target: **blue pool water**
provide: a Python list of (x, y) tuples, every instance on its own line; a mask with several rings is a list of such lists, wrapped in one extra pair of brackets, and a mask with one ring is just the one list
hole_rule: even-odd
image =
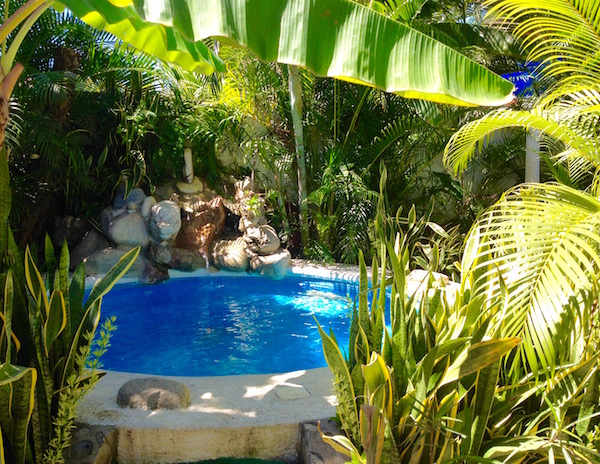
[(173, 279), (158, 285), (123, 284), (115, 286), (103, 300), (102, 319), (114, 314), (117, 318), (117, 329), (113, 334), (109, 350), (101, 359), (106, 370), (163, 375), (188, 376), (209, 376), (275, 373), (326, 366), (315, 317), (326, 331), (333, 330), (343, 350), (347, 347), (351, 318), (351, 304), (348, 298), (353, 299), (359, 290), (356, 284), (293, 276), (278, 280), (249, 276), (211, 276), (207, 277)]

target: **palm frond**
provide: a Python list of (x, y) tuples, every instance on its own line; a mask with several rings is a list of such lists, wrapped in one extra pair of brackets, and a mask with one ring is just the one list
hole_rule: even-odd
[(444, 164), (448, 170), (457, 175), (466, 169), (468, 163), (478, 154), (478, 150), (484, 149), (487, 144), (492, 143), (492, 137), (494, 133), (510, 128), (519, 127), (525, 129), (536, 129), (558, 140), (577, 152), (579, 156), (586, 158), (600, 170), (600, 160), (597, 156), (597, 150), (592, 141), (586, 139), (564, 125), (547, 118), (545, 114), (539, 114), (535, 112), (506, 110), (502, 109), (490, 113), (480, 119), (467, 124), (460, 128), (452, 137), (446, 147), (444, 154)]
[(600, 61), (598, 57), (600, 53), (600, 3), (596, 0), (544, 0), (543, 2), (534, 0), (489, 0), (485, 3), (489, 8), (488, 15), (498, 21), (503, 21), (514, 26), (514, 34), (522, 40), (524, 48), (529, 51), (529, 60), (541, 63), (540, 72), (554, 78), (564, 77), (568, 75), (570, 79), (582, 79), (592, 82), (598, 83), (600, 74)]
[(22, 106), (15, 100), (10, 100), (10, 118), (6, 128), (5, 143), (12, 149), (19, 148), (22, 131), (24, 121), (22, 116), (23, 112)]
[[(469, 233), (462, 262), (463, 277), (462, 286), (471, 288), (473, 296), (484, 295), (488, 309), (504, 301), (503, 308), (492, 321), (490, 334), (501, 328), (504, 335), (522, 337), (523, 342), (520, 348), (520, 361), (527, 364), (536, 375), (541, 371), (553, 375), (557, 355), (557, 347), (572, 335), (561, 325), (572, 298), (577, 298), (582, 289), (593, 290), (600, 267), (600, 201), (578, 190), (555, 184), (524, 185), (507, 192), (500, 201), (482, 215)], [(502, 296), (505, 288), (508, 295)]]

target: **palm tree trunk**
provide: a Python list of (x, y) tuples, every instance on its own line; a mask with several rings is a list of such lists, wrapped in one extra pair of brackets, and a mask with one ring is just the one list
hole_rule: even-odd
[(12, 92), (24, 68), (21, 64), (17, 63), (12, 68), (9, 73), (0, 80), (0, 149), (4, 144), (5, 134), (9, 119), (9, 103)]
[(298, 188), (299, 214), (301, 233), (302, 246), (306, 246), (309, 237), (308, 224), (307, 192), (306, 175), (306, 162), (304, 144), (302, 117), (302, 88), (299, 76), (298, 66), (288, 65), (289, 75), (289, 86), (291, 109), (294, 133), (296, 152)]

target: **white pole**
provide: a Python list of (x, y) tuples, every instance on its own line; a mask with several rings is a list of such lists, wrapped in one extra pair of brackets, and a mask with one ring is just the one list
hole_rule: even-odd
[(540, 150), (540, 140), (541, 132), (536, 129), (531, 129), (527, 132), (526, 139), (526, 152), (525, 175), (525, 182), (540, 182), (540, 158), (539, 154)]
[(189, 147), (184, 147), (184, 177), (188, 184), (192, 183), (194, 179), (193, 164), (192, 153), (192, 149)]

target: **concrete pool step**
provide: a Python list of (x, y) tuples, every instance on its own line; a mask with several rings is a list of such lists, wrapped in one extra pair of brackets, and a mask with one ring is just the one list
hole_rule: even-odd
[[(332, 377), (328, 367), (277, 374), (212, 377), (165, 377), (189, 386), (190, 391), (190, 404), (188, 408), (175, 410), (143, 410), (118, 407), (117, 394), (122, 385), (133, 378), (157, 377), (148, 375), (108, 372), (82, 401), (78, 408), (79, 431), (73, 442), (73, 450), (81, 454), (80, 462), (93, 462), (99, 446), (112, 429), (112, 451), (118, 464), (161, 464), (215, 459), (221, 457), (251, 457), (297, 461), (299, 453), (301, 423), (334, 416), (336, 400), (333, 390)], [(85, 433), (95, 438), (84, 438)], [(94, 448), (85, 456), (90, 447)]]

